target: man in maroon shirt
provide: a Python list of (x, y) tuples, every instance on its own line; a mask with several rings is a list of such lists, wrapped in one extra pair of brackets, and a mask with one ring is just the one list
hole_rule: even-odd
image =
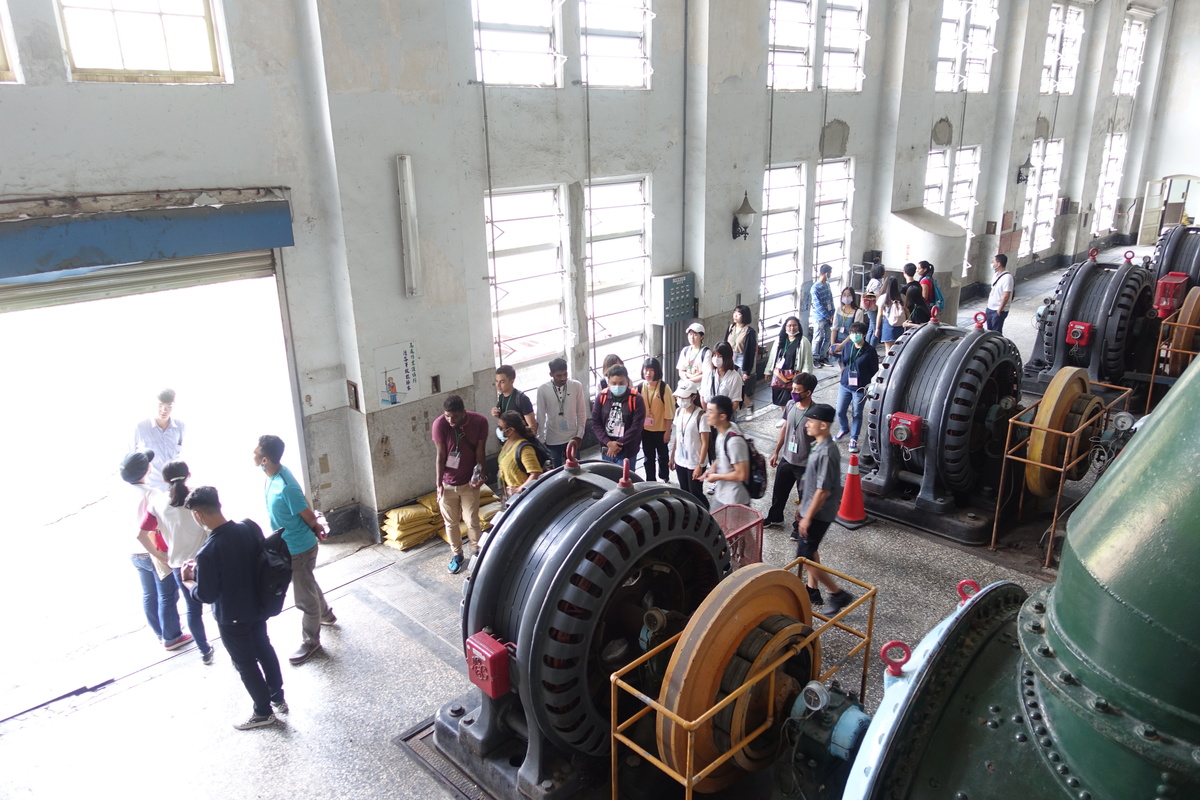
[(452, 557), (448, 567), (449, 573), (456, 574), (463, 568), (465, 560), (462, 548), (460, 524), (465, 518), (468, 529), (468, 535), (473, 551), (477, 551), (481, 532), (479, 512), (480, 487), (484, 481), (484, 470), (488, 422), (483, 415), (466, 411), (462, 397), (450, 394), (444, 402), (444, 413), (435, 420), (432, 426), (432, 439), (436, 448), (436, 465), (435, 476), (439, 506), (452, 552)]

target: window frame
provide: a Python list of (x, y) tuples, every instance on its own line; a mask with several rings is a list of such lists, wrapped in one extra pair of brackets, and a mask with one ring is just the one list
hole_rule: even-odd
[[(862, 91), (865, 77), (865, 65), (866, 45), (868, 40), (867, 29), (868, 0), (823, 0), (822, 12), (825, 20), (824, 35), (820, 50), (822, 86), (830, 91), (854, 93)], [(829, 44), (833, 37), (834, 21), (844, 15), (838, 11), (847, 15), (853, 13), (858, 15), (858, 27), (846, 31), (856, 33), (857, 42), (854, 48), (833, 47)], [(834, 87), (831, 83), (831, 55), (853, 55), (853, 67), (855, 78), (853, 88), (840, 84)], [(850, 69), (839, 65), (838, 70)]]
[[(480, 17), (480, 0), (471, 0), (473, 48), (475, 59), (475, 75), (478, 82), (487, 86), (497, 86), (527, 88), (560, 88), (564, 85), (563, 68), (566, 58), (563, 48), (563, 32), (561, 3), (556, 0), (545, 0), (550, 21), (548, 26), (535, 26), (483, 21)], [(484, 49), (483, 42), (485, 32), (495, 33), (536, 34), (546, 33), (549, 38), (549, 48), (545, 54), (553, 63), (550, 72), (551, 82), (541, 82), (497, 80), (487, 77), (482, 54), (488, 52), (497, 54), (527, 52), (515, 50)]]
[[(232, 82), (225, 32), (225, 22), (220, 0), (199, 0), (205, 9), (204, 19), (207, 30), (208, 48), (212, 66), (212, 71), (127, 69), (78, 67), (72, 45), (67, 10), (63, 0), (54, 0), (60, 27), (61, 37), (71, 81), (79, 82), (98, 82), (164, 84), (220, 84)], [(156, 12), (128, 11), (109, 8), (108, 11), (114, 15), (114, 26), (117, 13), (148, 14)], [(171, 14), (160, 11), (156, 13), (160, 17), (192, 17), (192, 15)], [(106, 11), (85, 6), (70, 6), (85, 11)], [(120, 43), (118, 32), (118, 48)]]
[[(1061, 189), (1061, 180), (1065, 154), (1064, 139), (1048, 139), (1036, 138), (1032, 144), (1030, 158), (1032, 165), (1027, 183), (1023, 219), (1023, 226), (1028, 235), (1022, 246), (1020, 255), (1034, 256), (1038, 253), (1050, 250), (1054, 245), (1053, 229), (1057, 214), (1058, 193)], [(1047, 181), (1047, 160), (1054, 151), (1059, 162), (1049, 171), (1052, 181)], [(1043, 230), (1045, 234), (1045, 240), (1039, 247)]]
[[(1051, 7), (1051, 14), (1041, 75), (1040, 93), (1044, 95), (1053, 94), (1071, 95), (1074, 91), (1082, 56), (1082, 42), (1086, 29), (1085, 25), (1086, 17), (1084, 9), (1069, 3), (1054, 3)], [(1077, 21), (1072, 23), (1072, 16)], [(1069, 76), (1064, 78), (1064, 71)]]
[[(648, 356), (647, 324), (649, 317), (649, 284), (652, 271), (652, 250), (651, 243), (652, 215), (650, 175), (594, 179), (583, 186), (583, 230), (582, 245), (584, 249), (584, 321), (589, 354), (589, 368), (592, 388), (598, 387), (604, 355), (613, 352), (621, 355), (634, 383), (641, 373), (641, 364)], [(594, 234), (594, 215), (603, 213), (603, 209), (631, 209), (642, 208), (641, 228)], [(592, 207), (592, 188), (631, 186), (637, 184), (642, 198), (640, 203), (610, 206)], [(610, 242), (637, 238), (641, 246), (639, 254), (602, 262), (595, 261), (593, 245), (599, 242)], [(631, 276), (629, 280), (599, 288), (595, 285), (596, 269), (636, 260), (643, 265), (640, 274)], [(595, 315), (595, 298), (635, 290), (641, 294), (641, 305), (618, 312)], [(601, 338), (596, 336), (598, 320), (640, 310), (640, 326), (612, 336)], [(636, 340), (633, 350), (618, 345)]]
[[(546, 373), (545, 369), (535, 369), (568, 352), (571, 326), (568, 297), (570, 282), (566, 243), (567, 216), (565, 199), (566, 193), (563, 187), (555, 185), (498, 190), (484, 196), (484, 232), (486, 240), (487, 276), (489, 284), (493, 355), (497, 365), (508, 364), (523, 375), (535, 375), (539, 382)], [(563, 290), (557, 300), (547, 299), (508, 309), (500, 309), (504, 286), (531, 278), (525, 277), (502, 278), (498, 273), (498, 259), (551, 250), (555, 252), (556, 270), (536, 277), (547, 278), (554, 274), (559, 277)], [(494, 198), (549, 193), (552, 197), (554, 223), (557, 233), (555, 240), (504, 248), (496, 235), (498, 229), (503, 236), (502, 223), (528, 221), (539, 217), (509, 217), (493, 219)], [(506, 316), (541, 311), (549, 312), (556, 304), (558, 324), (533, 334), (510, 337), (504, 335), (503, 321)], [(513, 361), (504, 357), (522, 352), (511, 343), (551, 333), (556, 328), (561, 331), (561, 348)]]
[[(837, 295), (843, 275), (848, 274), (850, 266), (849, 246), (853, 231), (853, 197), (855, 188), (854, 161), (852, 157), (819, 160), (814, 169), (813, 185), (814, 189), (810, 220), (812, 235), (811, 258), (814, 279), (821, 264), (829, 263), (833, 270), (830, 286), (833, 292)], [(822, 178), (822, 168), (833, 167), (840, 164), (845, 164), (845, 177), (835, 177), (832, 182), (840, 182), (846, 186), (846, 193), (829, 199), (822, 199), (825, 194), (822, 188), (825, 182)], [(822, 208), (830, 207), (841, 203), (845, 212), (836, 220), (819, 221)], [(821, 238), (822, 227), (838, 221), (842, 227), (838, 236)], [(842, 254), (839, 258), (831, 259), (822, 255), (821, 249), (840, 242)]]
[[(777, 330), (787, 316), (797, 313), (802, 304), (801, 294), (806, 278), (802, 254), (805, 249), (808, 195), (807, 163), (765, 169), (764, 174), (764, 191), (761, 218), (762, 248), (760, 266), (759, 318), (764, 337)], [(776, 282), (771, 280), (790, 274), (794, 276), (790, 291), (770, 291), (769, 285)], [(768, 314), (768, 303), (789, 296), (792, 301), (785, 312), (778, 314)], [(773, 176), (790, 173), (796, 177), (794, 181), (778, 188)], [(771, 273), (771, 268), (790, 255), (792, 260), (791, 267)], [(790, 233), (795, 238), (787, 247), (772, 248), (778, 239), (787, 238)], [(785, 188), (796, 202), (784, 204), (778, 202)], [(776, 230), (773, 219), (792, 227)]]
[[(1145, 47), (1148, 33), (1146, 22), (1131, 15), (1126, 15), (1123, 23), (1118, 51), (1113, 90), (1114, 96), (1135, 97), (1140, 81), (1140, 71), (1143, 64)], [(1135, 27), (1138, 32), (1136, 42), (1133, 41)]]
[[(814, 8), (819, 0), (772, 0), (769, 10), (768, 62), (768, 86), (779, 91), (811, 91), (816, 70), (815, 59), (819, 60), (816, 38), (817, 24), (814, 20)], [(789, 6), (807, 9), (808, 23), (799, 23), (800, 35), (795, 38), (805, 40), (805, 45), (779, 44), (779, 21), (778, 8), (785, 3)], [(780, 68), (776, 63), (776, 53), (797, 54), (804, 63), (800, 65), (787, 65), (786, 69), (790, 71), (802, 71), (804, 78), (801, 82), (785, 81), (782, 87), (779, 82)]]
[[(996, 24), (998, 20), (997, 0), (960, 0), (957, 17), (941, 16), (938, 52), (935, 69), (935, 92), (950, 93), (961, 91), (969, 93), (988, 93), (990, 85), (992, 59), (996, 51), (995, 44)], [(951, 22), (954, 26), (954, 40), (945, 42), (946, 27)], [(980, 16), (986, 17), (984, 23), (979, 23)], [(945, 86), (946, 77), (952, 85)], [(952, 50), (953, 56), (945, 54)], [(943, 5), (943, 16), (947, 5)], [(949, 63), (949, 69), (942, 68)]]
[[(1095, 212), (1093, 216), (1092, 232), (1095, 237), (1116, 231), (1116, 211), (1120, 196), (1120, 186), (1123, 175), (1127, 150), (1126, 132), (1112, 132), (1106, 138), (1102, 158), (1102, 167), (1097, 191)], [(1119, 148), (1113, 147), (1119, 143)]]
[[(587, 5), (596, 0), (579, 0), (581, 78), (584, 84), (592, 88), (605, 88), (643, 90), (650, 90), (653, 71), (651, 43), (652, 21), (655, 15), (652, 9), (652, 0), (624, 0), (630, 7), (640, 9), (643, 19), (641, 31), (635, 34), (627, 30), (622, 30), (586, 27)], [(588, 60), (588, 37), (615, 39), (637, 40), (641, 55), (636, 58), (642, 63), (642, 78), (639, 84), (597, 81), (591, 74), (593, 66)]]

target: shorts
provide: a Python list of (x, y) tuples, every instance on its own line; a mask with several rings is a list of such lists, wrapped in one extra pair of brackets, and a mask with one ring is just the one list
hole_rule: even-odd
[(812, 556), (818, 552), (820, 544), (833, 521), (814, 520), (810, 525), (807, 537), (800, 536), (797, 545), (796, 557), (800, 557), (812, 559)]

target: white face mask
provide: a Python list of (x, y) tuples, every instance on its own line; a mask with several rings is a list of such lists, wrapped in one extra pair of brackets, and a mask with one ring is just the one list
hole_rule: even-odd
[(720, 368), (724, 365), (723, 357), (719, 356), (714, 356), (712, 360), (713, 367)]
[(677, 404), (680, 409), (686, 410), (692, 408), (692, 402), (691, 398), (680, 398)]

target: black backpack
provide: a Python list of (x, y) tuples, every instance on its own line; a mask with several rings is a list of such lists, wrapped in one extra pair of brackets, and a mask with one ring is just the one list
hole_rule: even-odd
[(743, 482), (752, 499), (759, 499), (764, 496), (767, 482), (767, 464), (765, 459), (757, 450), (753, 441), (741, 434), (731, 430), (723, 442), (723, 448), (726, 459), (729, 458), (727, 449), (729, 436), (740, 436), (745, 440), (748, 447), (749, 459), (749, 473), (747, 479)]
[[(288, 588), (292, 579), (291, 555), (282, 535), (284, 529), (280, 528), (271, 535), (262, 539), (262, 547), (257, 557), (256, 574), (258, 608), (264, 618), (276, 616), (282, 611)], [(247, 519), (243, 522), (262, 535), (261, 529), (251, 520)]]
[(543, 467), (543, 471), (547, 471), (551, 469), (553, 464), (553, 456), (545, 444), (539, 439), (535, 437), (531, 439), (526, 439), (517, 445), (517, 451), (515, 455), (518, 464), (521, 464), (521, 454), (523, 446), (528, 445), (533, 446), (539, 462)]

